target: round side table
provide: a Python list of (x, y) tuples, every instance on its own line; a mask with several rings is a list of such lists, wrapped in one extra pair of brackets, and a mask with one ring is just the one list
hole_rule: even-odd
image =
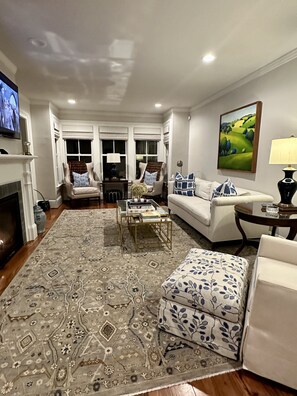
[(286, 227), (290, 229), (286, 239), (293, 240), (297, 233), (297, 212), (284, 212), (280, 211), (279, 213), (273, 215), (266, 212), (265, 204), (262, 204), (258, 202), (252, 203), (235, 205), (235, 218), (236, 224), (242, 236), (242, 242), (240, 246), (235, 253), (237, 256), (247, 244), (253, 241), (249, 241), (240, 223), (241, 220), (249, 222), (255, 224), (267, 225), (272, 227), (271, 235), (275, 237), (276, 227)]

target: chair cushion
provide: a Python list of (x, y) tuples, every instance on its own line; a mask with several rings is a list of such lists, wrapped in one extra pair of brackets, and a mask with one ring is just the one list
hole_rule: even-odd
[(196, 248), (192, 248), (183, 262), (165, 281), (162, 285), (162, 294), (163, 298), (173, 301), (185, 306), (191, 307), (227, 320), (234, 323), (240, 322), (245, 304), (248, 279), (248, 263), (246, 259), (237, 256)]
[(152, 186), (155, 181), (156, 183), (157, 177), (157, 172), (149, 173), (151, 172), (145, 171), (144, 182), (146, 185), (151, 186)]
[(73, 194), (76, 195), (84, 195), (95, 194), (99, 194), (98, 189), (97, 187), (74, 187), (73, 190)]
[(74, 187), (88, 187), (90, 184), (89, 179), (88, 172), (80, 174), (75, 172), (72, 172), (73, 176), (73, 183)]
[(184, 176), (179, 172), (177, 172), (175, 177), (174, 190), (174, 194), (184, 195), (189, 196), (194, 196), (195, 186), (194, 180), (194, 175), (193, 173), (187, 174), (189, 175)]

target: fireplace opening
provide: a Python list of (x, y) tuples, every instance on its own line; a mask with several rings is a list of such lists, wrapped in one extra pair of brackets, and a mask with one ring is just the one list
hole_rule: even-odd
[(0, 199), (0, 267), (3, 267), (18, 250), (22, 247), (24, 243), (23, 238), (21, 218), (19, 202), (19, 195), (17, 192), (10, 195)]

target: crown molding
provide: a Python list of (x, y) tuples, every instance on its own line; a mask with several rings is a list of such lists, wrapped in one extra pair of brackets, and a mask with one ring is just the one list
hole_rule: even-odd
[(173, 107), (175, 108), (170, 108), (170, 109), (163, 113), (163, 121), (166, 122), (166, 121), (172, 114), (177, 113), (185, 113), (189, 114), (189, 113), (191, 110), (191, 108), (187, 107)]
[(95, 120), (106, 119), (112, 119), (121, 121), (130, 120), (145, 120), (155, 122), (162, 122), (162, 114), (146, 113), (119, 112), (91, 111), (93, 110), (79, 110), (59, 109), (59, 118), (64, 119), (69, 118), (76, 119), (91, 119)]
[(251, 73), (234, 83), (223, 89), (219, 91), (215, 94), (209, 97), (195, 106), (191, 108), (191, 112), (197, 110), (202, 107), (219, 98), (231, 92), (245, 84), (254, 80), (264, 75), (297, 58), (297, 47), (291, 51), (262, 67)]
[(47, 100), (46, 100), (30, 99), (30, 105), (45, 105), (50, 106), (51, 104), (51, 102)]

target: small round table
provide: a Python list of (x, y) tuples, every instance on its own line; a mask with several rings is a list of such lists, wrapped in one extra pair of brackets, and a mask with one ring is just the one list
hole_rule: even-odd
[(258, 202), (252, 203), (235, 205), (235, 218), (236, 224), (242, 236), (242, 242), (240, 246), (235, 253), (237, 256), (242, 250), (249, 242), (243, 229), (240, 223), (240, 220), (246, 221), (255, 224), (267, 225), (272, 227), (271, 235), (275, 237), (276, 227), (286, 227), (290, 228), (290, 230), (286, 238), (286, 239), (293, 240), (297, 233), (297, 212), (285, 212), (280, 211), (278, 214), (272, 215), (266, 212), (266, 208), (265, 205)]

